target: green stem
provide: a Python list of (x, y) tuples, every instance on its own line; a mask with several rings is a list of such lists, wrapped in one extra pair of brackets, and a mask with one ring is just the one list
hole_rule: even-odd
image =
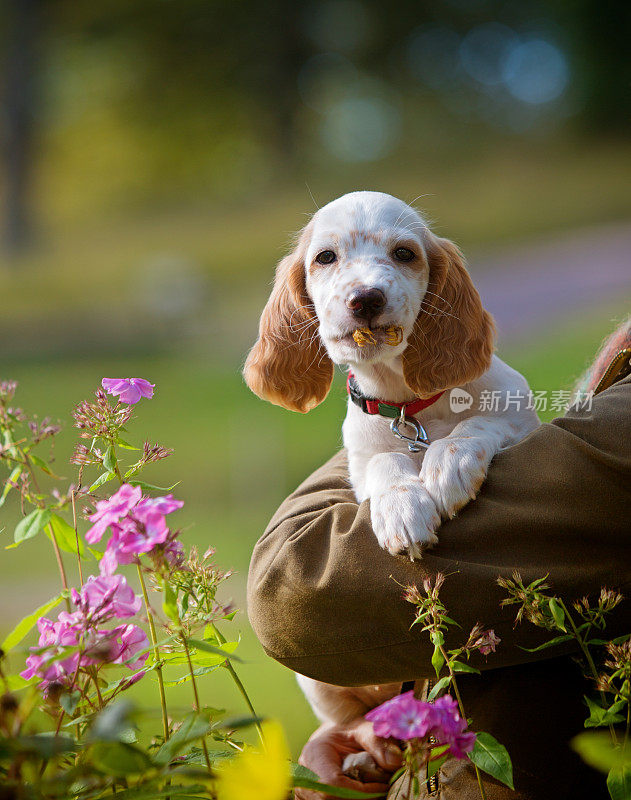
[(66, 607), (68, 612), (71, 612), (71, 606), (69, 596), (69, 588), (63, 560), (56, 538), (52, 525), (50, 523), (47, 527), (51, 540), (55, 554), (61, 578), (63, 588), (66, 594), (65, 601)]
[(114, 450), (114, 446), (112, 442), (112, 449), (114, 461), (114, 470), (118, 480), (122, 486), (124, 482), (118, 463)]
[[(450, 682), (453, 687), (461, 716), (463, 720), (467, 719), (457, 682), (450, 660), (442, 645), (440, 645), (439, 648), (449, 672)], [(471, 762), (473, 764), (482, 800), (487, 800), (481, 774), (477, 765)], [(435, 629), (440, 633), (439, 628)]]
[[(137, 561), (137, 570), (142, 592), (145, 608), (147, 616), (156, 667), (156, 673), (158, 682), (161, 708), (164, 742), (168, 741), (169, 737), (169, 729), (165, 690), (162, 666), (160, 662), (160, 651), (157, 642), (158, 642), (153, 613), (151, 609), (145, 582), (140, 563)], [(114, 448), (114, 443), (112, 440), (111, 444), (114, 463), (114, 471), (120, 484), (123, 485), (123, 480)]]
[[(76, 489), (73, 489), (71, 497), (73, 524), (76, 542), (76, 551), (80, 583), (83, 587), (84, 579), (83, 581), (82, 563), (80, 553), (80, 547), (76, 513)], [(81, 485), (81, 477), (78, 484)]]
[[(263, 745), (265, 744), (264, 736), (259, 719), (248, 694), (230, 660), (226, 658), (225, 665), (239, 691), (243, 697), (248, 708), (255, 719), (255, 725), (260, 739)], [(220, 645), (226, 644), (226, 640), (217, 628), (215, 624), (210, 624)]]
[[(194, 673), (193, 665), (191, 660), (190, 653), (186, 639), (181, 629), (180, 630), (180, 637), (186, 656), (193, 690), (195, 710), (198, 714), (201, 711), (196, 681)], [(204, 735), (200, 739), (208, 772), (211, 772), (211, 766), (208, 751)]]
[[(561, 598), (556, 598), (565, 613), (573, 632), (574, 636), (582, 651), (586, 660), (592, 676), (597, 683), (598, 680), (598, 673), (590, 652), (588, 646), (579, 632), (565, 604)], [(614, 746), (618, 744), (617, 736), (612, 723), (608, 726)], [(600, 690), (601, 699), (605, 708), (607, 707), (607, 700), (604, 691)]]
[(169, 730), (165, 691), (162, 667), (160, 663), (160, 651), (157, 642), (157, 637), (153, 615), (150, 605), (141, 565), (138, 562), (137, 567), (145, 608), (147, 615), (153, 649), (154, 658), (156, 663), (156, 671), (158, 682), (160, 698), (162, 717), (164, 739), (165, 743), (169, 738)]
[[(59, 570), (63, 588), (68, 596), (69, 592), (68, 583), (62, 556), (51, 524), (47, 526), (49, 532)], [(26, 452), (18, 448), (18, 452), (24, 458), (24, 463), (27, 468), (36, 491), (40, 495), (40, 490), (33, 466)], [(68, 613), (71, 611), (70, 597), (66, 596), (65, 601)], [(44, 507), (38, 499), (38, 507)]]

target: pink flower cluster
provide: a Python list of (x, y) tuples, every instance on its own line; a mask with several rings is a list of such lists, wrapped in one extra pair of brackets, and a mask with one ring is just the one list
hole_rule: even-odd
[(449, 695), (444, 695), (432, 703), (417, 700), (414, 696), (415, 692), (411, 691), (397, 696), (372, 710), (366, 715), (366, 719), (373, 722), (375, 734), (385, 738), (393, 737), (400, 740), (421, 739), (432, 735), (438, 744), (448, 744), (450, 753), (457, 759), (462, 759), (473, 749), (476, 738), (475, 733), (466, 730), (468, 723), (459, 716), (457, 702)]
[(107, 528), (111, 530), (112, 534), (100, 563), (101, 575), (112, 575), (120, 564), (131, 564), (138, 555), (152, 551), (161, 546), (164, 557), (172, 564), (181, 560), (183, 552), (182, 545), (169, 530), (165, 519), (166, 515), (182, 507), (184, 502), (174, 499), (172, 495), (156, 498), (142, 497), (141, 488), (125, 484), (107, 500), (99, 501), (96, 505), (96, 512), (89, 517), (94, 524), (86, 534), (86, 541), (91, 544), (100, 541)]
[[(155, 498), (143, 497), (140, 488), (125, 483), (113, 496), (96, 504), (96, 511), (89, 518), (93, 524), (86, 536), (87, 543), (99, 542), (108, 528), (112, 533), (100, 563), (100, 576), (90, 576), (80, 590), (72, 589), (71, 598), (77, 610), (60, 612), (56, 622), (44, 617), (38, 619), (39, 641), (27, 659), (27, 667), (21, 674), (27, 681), (36, 676), (41, 678), (40, 688), (47, 693), (52, 683), (71, 688), (80, 669), (107, 664), (123, 664), (132, 669), (142, 666), (147, 658), (148, 639), (142, 628), (130, 623), (109, 628), (101, 627), (115, 619), (125, 620), (135, 616), (140, 610), (141, 602), (123, 576), (114, 574), (119, 564), (129, 564), (145, 553), (158, 556), (171, 565), (178, 565), (183, 559), (183, 547), (167, 526), (165, 516), (184, 506), (171, 495)], [(134, 404), (142, 397), (152, 398), (154, 385), (141, 378), (117, 379), (103, 378), (102, 387), (123, 403)], [(142, 670), (127, 680), (122, 688), (128, 688), (146, 672)]]
[(107, 663), (124, 664), (131, 669), (143, 666), (148, 654), (140, 652), (149, 646), (145, 631), (132, 623), (104, 629), (99, 626), (114, 618), (124, 619), (134, 616), (140, 608), (140, 601), (122, 575), (107, 577), (90, 576), (79, 593), (74, 589), (71, 597), (78, 610), (71, 613), (65, 611), (60, 613), (56, 623), (42, 616), (37, 623), (40, 634), (38, 647), (31, 648), (31, 654), (27, 659), (27, 668), (20, 675), (28, 681), (36, 675), (42, 679), (40, 686), (45, 692), (53, 683), (70, 686), (79, 668)]

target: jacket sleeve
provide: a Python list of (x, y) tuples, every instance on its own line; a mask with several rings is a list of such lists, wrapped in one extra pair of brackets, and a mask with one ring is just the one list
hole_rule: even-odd
[[(440, 571), (448, 575), (440, 594), (451, 616), (463, 627), (451, 630), (448, 644), (459, 645), (477, 620), (494, 629), (503, 641), (495, 655), (471, 663), (482, 669), (508, 666), (563, 653), (557, 648), (530, 655), (521, 648), (535, 646), (545, 639), (529, 622), (513, 628), (515, 607), (500, 607), (504, 594), (495, 579), (518, 569), (527, 582), (548, 574), (555, 592), (570, 601), (606, 586), (626, 591), (631, 583), (631, 377), (595, 396), (591, 411), (572, 411), (495, 456), (479, 497), (439, 529), (439, 544), (413, 563), (404, 556), (391, 556), (380, 548), (371, 530), (369, 502), (357, 503), (349, 484), (345, 452), (340, 452), (311, 476), (282, 504), (254, 549), (248, 583), (249, 620), (268, 654), (291, 669), (327, 683), (352, 686), (401, 681), (431, 675), (431, 647), (426, 633), (410, 627), (415, 609), (403, 599), (403, 587)], [(612, 636), (631, 631), (631, 600), (626, 600), (616, 611), (609, 630)]]

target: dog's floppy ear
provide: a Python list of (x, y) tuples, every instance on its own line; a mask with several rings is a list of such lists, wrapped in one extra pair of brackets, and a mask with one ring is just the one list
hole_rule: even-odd
[(301, 231), (295, 250), (281, 261), (277, 268), (274, 286), (260, 319), (259, 337), (247, 358), (244, 369), (244, 377), (251, 390), (260, 397), (290, 410), (305, 413), (324, 400), (332, 383), (334, 367), (321, 341), (318, 331), (318, 320), (305, 286), (305, 255), (310, 237), (310, 225)]
[(492, 318), (482, 305), (480, 297), (469, 276), (460, 250), (449, 240), (436, 237), (427, 229), (424, 234), (425, 251), (430, 270), (428, 288), (407, 347), (403, 354), (404, 377), (408, 386), (420, 396), (428, 396), (439, 391), (456, 387), (477, 378), (489, 369), (494, 348), (495, 325)]

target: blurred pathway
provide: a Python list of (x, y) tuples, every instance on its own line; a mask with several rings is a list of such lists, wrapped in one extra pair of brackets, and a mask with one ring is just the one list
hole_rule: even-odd
[(545, 325), (553, 318), (577, 314), (593, 305), (624, 295), (629, 297), (629, 310), (631, 314), (631, 225), (624, 223), (553, 236), (546, 241), (516, 246), (484, 256), (472, 256), (470, 260), (472, 273), (485, 305), (496, 318), (500, 339), (515, 338), (534, 331), (540, 324)]

